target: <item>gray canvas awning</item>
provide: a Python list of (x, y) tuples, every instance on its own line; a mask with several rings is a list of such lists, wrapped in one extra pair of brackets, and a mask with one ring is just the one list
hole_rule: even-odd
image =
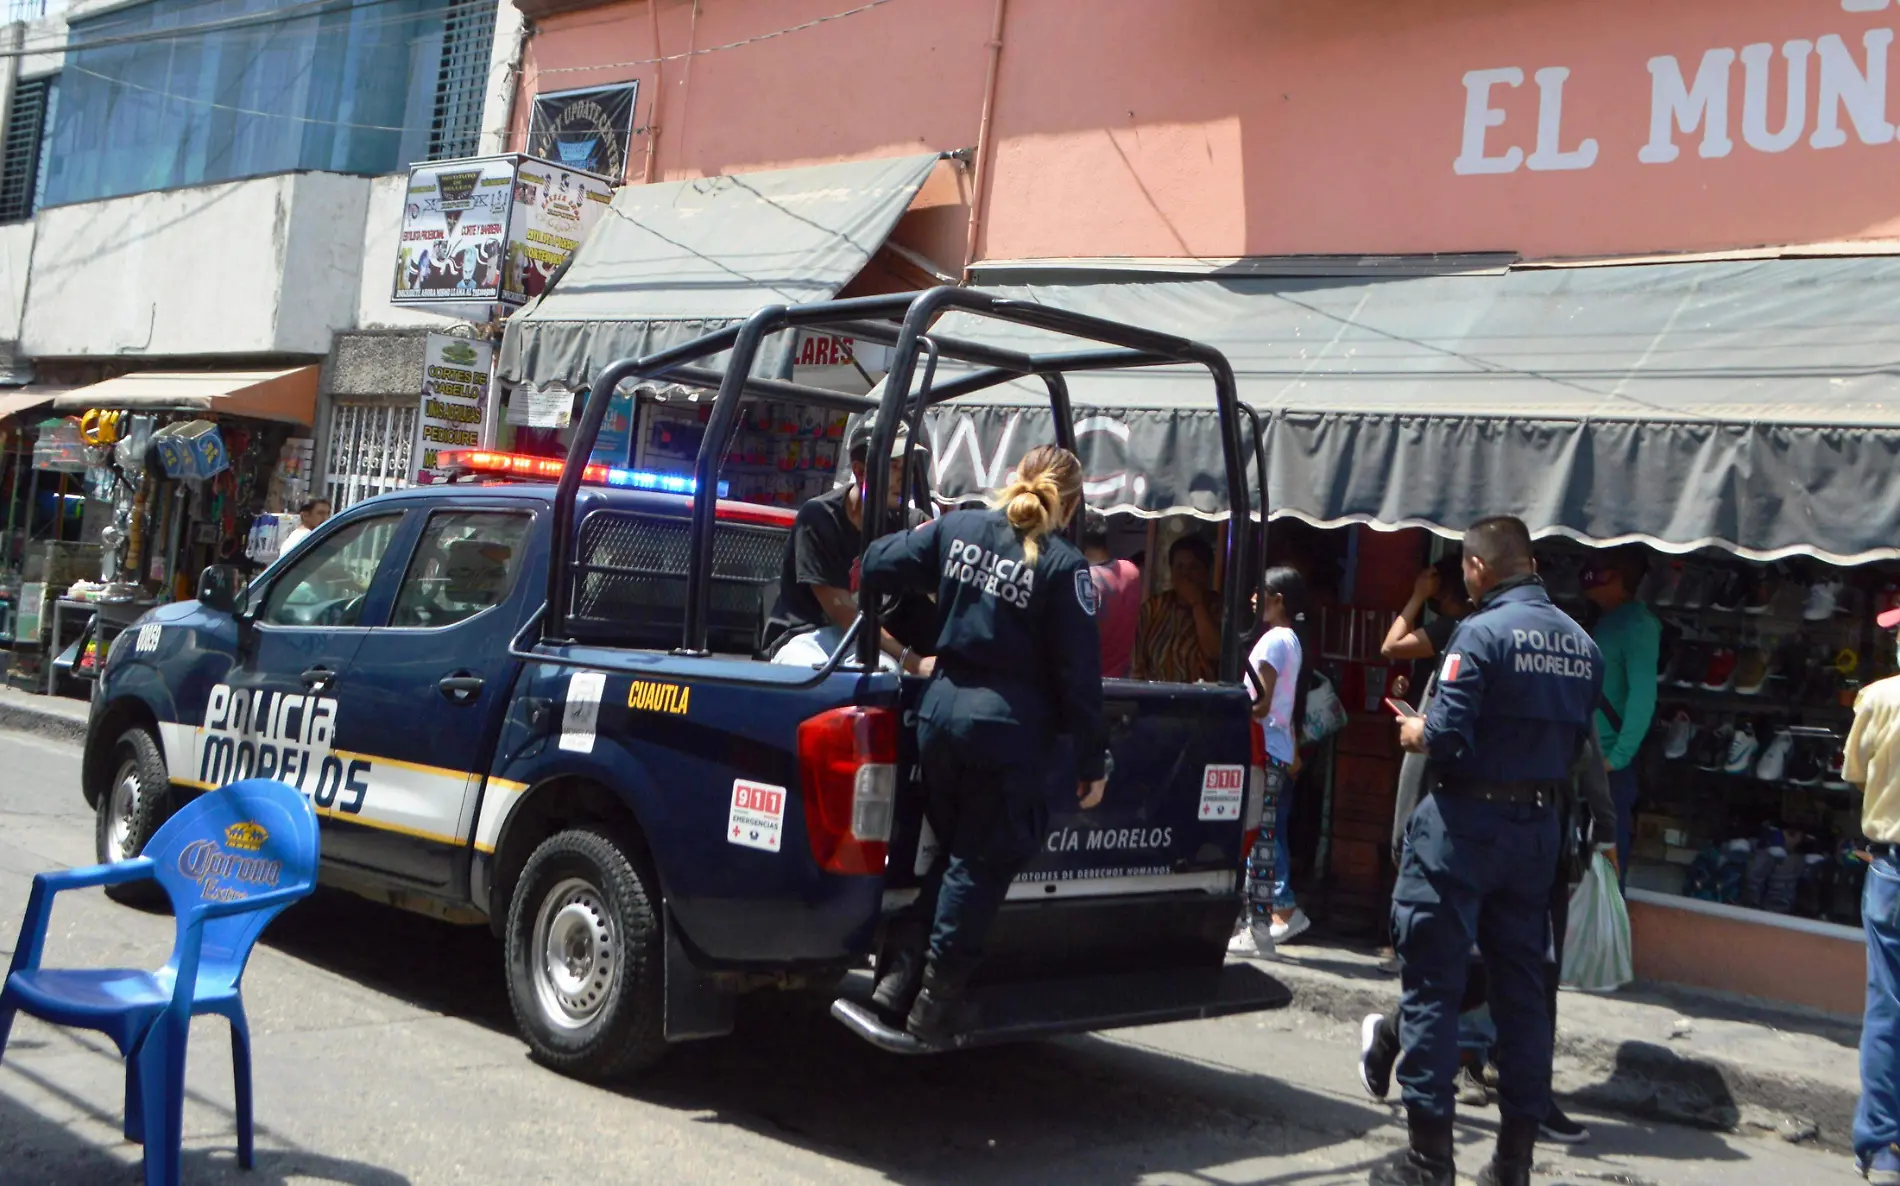
[[(1451, 535), (1485, 513), (1519, 513), (1538, 531), (1609, 543), (1638, 540), (1677, 552), (1714, 544), (1760, 560), (1801, 553), (1845, 563), (1900, 555), (1900, 259), (1855, 258), (1540, 269), (1369, 282), (1363, 279), (1199, 279), (984, 289), (1196, 338), (1224, 350), (1236, 372), (1242, 396), (1266, 421), (1269, 512), (1323, 524), (1418, 525)], [(1070, 381), (1095, 505), (1139, 513), (1227, 514), (1212, 385), (1206, 374), (1169, 368), (1076, 375)], [(1021, 452), (1052, 437), (1039, 383), (982, 392), (932, 414), (940, 492), (959, 497), (996, 484)], [(1038, 330), (951, 317), (939, 329), (1031, 351), (1071, 345)]]
[[(597, 372), (613, 361), (645, 355), (735, 323), (765, 305), (826, 301), (854, 277), (885, 240), (939, 160), (935, 153), (621, 188), (552, 289), (507, 320), (499, 371), (504, 382), (584, 388)], [(762, 346), (755, 374), (789, 378), (794, 334), (778, 334)]]

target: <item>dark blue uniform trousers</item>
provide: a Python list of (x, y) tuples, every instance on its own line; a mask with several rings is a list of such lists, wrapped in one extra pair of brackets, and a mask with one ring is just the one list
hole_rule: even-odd
[(1550, 894), (1557, 867), (1559, 825), (1555, 808), (1493, 803), (1441, 792), (1423, 798), (1408, 824), (1393, 901), (1395, 931), (1402, 968), (1400, 1035), (1404, 1057), (1398, 1075), (1407, 1109), (1440, 1119), (1454, 1116), (1454, 1081), (1459, 1063), (1458, 1018), (1473, 942), (1480, 949), (1490, 980), (1489, 997), (1496, 1026), (1501, 1114), (1543, 1121), (1550, 1102), (1553, 1025), (1547, 1002)]
[(1044, 799), (1044, 756), (1031, 749), (1031, 730), (1017, 724), (988, 720), (936, 722), (921, 720), (918, 735), (926, 793), (925, 814), (940, 845), (939, 855), (924, 879), (916, 909), (921, 918), (934, 920), (929, 941), (929, 961), (943, 976), (966, 979), (982, 955), (985, 941), (1017, 872), (1035, 852), (1046, 830), (1047, 808)]

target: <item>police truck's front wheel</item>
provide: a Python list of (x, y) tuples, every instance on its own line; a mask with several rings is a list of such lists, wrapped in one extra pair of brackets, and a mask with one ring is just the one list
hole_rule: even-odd
[[(97, 861), (102, 864), (128, 860), (141, 854), (147, 842), (170, 815), (173, 805), (168, 771), (158, 742), (144, 726), (132, 726), (118, 737), (104, 766), (109, 779), (100, 789), (96, 804), (95, 847)], [(105, 887), (108, 896), (125, 904), (146, 905), (163, 900), (152, 882), (143, 881)]]
[(591, 828), (564, 830), (542, 843), (529, 857), (511, 898), (506, 934), (509, 993), (516, 1021), (535, 1056), (554, 1069), (583, 1079), (598, 1080), (629, 1074), (652, 1065), (664, 1054), (663, 1017), (664, 958), (657, 883), (615, 838)]

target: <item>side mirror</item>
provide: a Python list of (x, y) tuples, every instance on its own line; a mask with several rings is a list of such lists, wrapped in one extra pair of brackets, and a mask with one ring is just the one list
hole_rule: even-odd
[(233, 615), (237, 614), (243, 588), (242, 578), (237, 569), (230, 565), (212, 565), (202, 571), (197, 588), (197, 600), (207, 608)]

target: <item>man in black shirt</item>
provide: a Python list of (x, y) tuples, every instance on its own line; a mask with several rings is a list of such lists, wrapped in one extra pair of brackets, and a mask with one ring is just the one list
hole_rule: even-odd
[[(768, 633), (775, 661), (790, 663), (820, 662), (835, 649), (859, 611), (851, 579), (862, 536), (865, 478), (872, 425), (868, 417), (853, 428), (848, 450), (853, 482), (807, 501), (798, 512), (783, 560), (779, 596)], [(907, 598), (887, 613), (880, 648), (908, 673), (929, 675), (932, 662), (907, 645), (910, 641), (926, 645), (935, 632), (935, 612), (928, 599)], [(880, 536), (905, 531), (927, 521), (922, 511), (904, 505), (902, 466), (911, 448), (907, 432), (901, 425), (891, 453), (888, 494)], [(924, 463), (920, 455), (913, 459), (913, 468)]]

